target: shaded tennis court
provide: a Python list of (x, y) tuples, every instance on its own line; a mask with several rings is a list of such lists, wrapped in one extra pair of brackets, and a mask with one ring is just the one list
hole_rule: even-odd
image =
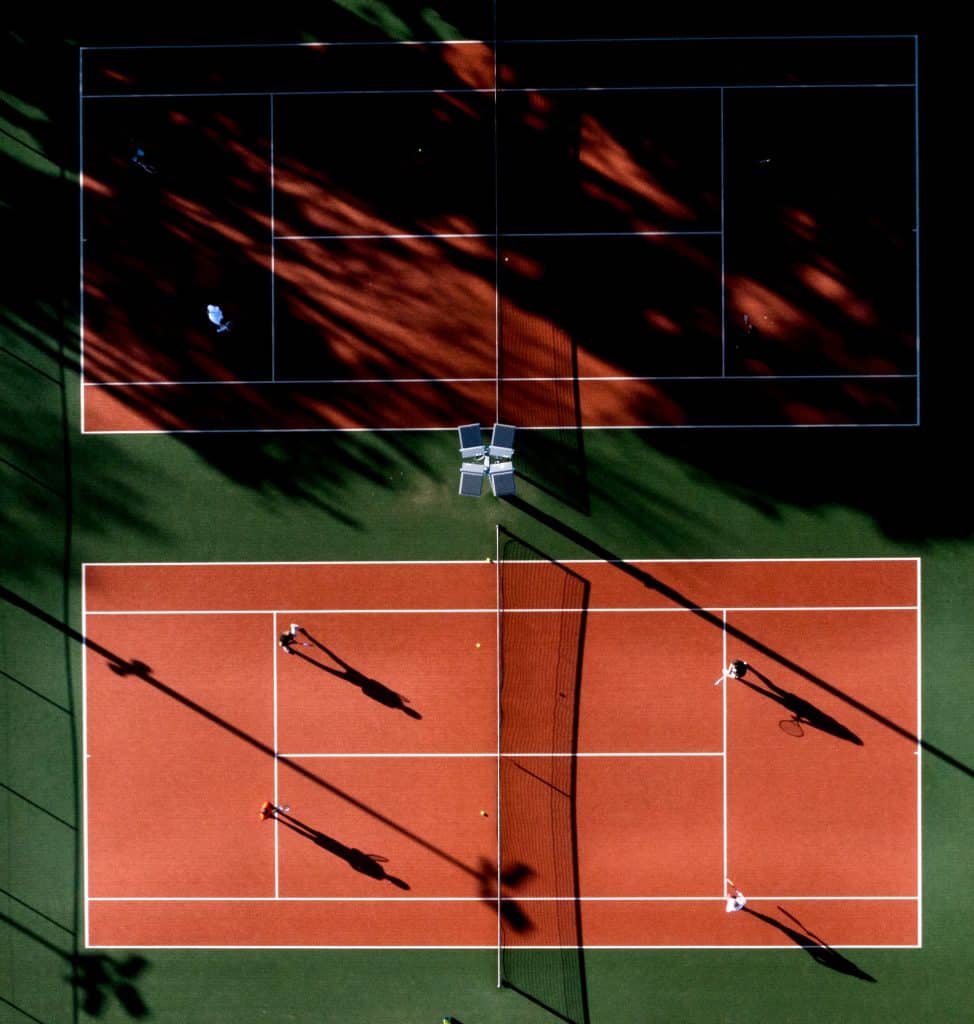
[[(173, 64), (151, 49), (86, 53), (82, 102), (84, 153), (85, 430), (94, 431), (441, 429), (492, 415), (531, 428), (909, 424), (918, 420), (916, 104), (912, 43), (907, 39), (631, 40), (198, 48)], [(217, 335), (203, 315), (209, 300), (225, 308), (233, 329)], [(130, 154), (137, 144), (158, 167), (149, 174)]]

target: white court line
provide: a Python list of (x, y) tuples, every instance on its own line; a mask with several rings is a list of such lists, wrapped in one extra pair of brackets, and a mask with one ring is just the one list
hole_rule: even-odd
[[(368, 897), (269, 897), (146, 896), (142, 897), (115, 896), (111, 897), (89, 897), (91, 903), (116, 903), (137, 902), (142, 903), (191, 902), (222, 903), (387, 903), (391, 902), (450, 903), (483, 903), (483, 897), (451, 896), (404, 897), (398, 896)], [(638, 903), (665, 902), (724, 903), (725, 896), (644, 896), (503, 897), (503, 902), (522, 903), (534, 902), (545, 903), (568, 902), (627, 902)], [(748, 900), (765, 901), (889, 902), (894, 901), (907, 902), (917, 900), (915, 896), (869, 896), (847, 895), (838, 896), (820, 895), (749, 895)]]
[(302, 48), (323, 49), (356, 47), (363, 48), (369, 47), (485, 45), (490, 44), (492, 40), (466, 39), (430, 39), (426, 40), (372, 40), (318, 41), (251, 43), (148, 44), (134, 44), (92, 45), (79, 47), (82, 52), (93, 51), (131, 51), (184, 49), (191, 50)]
[[(513, 615), (598, 613), (611, 614), (692, 614), (704, 612), (714, 614), (724, 611), (739, 613), (810, 612), (837, 612), (918, 611), (916, 605), (876, 606), (770, 606), (764, 607), (746, 606), (713, 608), (704, 606), (650, 607), (608, 607), (590, 606), (586, 608), (541, 608), (507, 609), (504, 614)], [(405, 609), (371, 608), (352, 609), (338, 608), (290, 609), (295, 614), (359, 615), (474, 614), (495, 614), (497, 609), (484, 607), (466, 608), (417, 608)], [(131, 609), (93, 610), (86, 613), (90, 616), (217, 615), (260, 615), (273, 614), (275, 609), (252, 609), (225, 608), (221, 609)]]
[[(603, 375), (554, 376), (515, 376), (503, 378), (508, 383), (597, 382), (620, 382), (625, 383), (645, 381), (662, 383), (685, 382), (737, 381), (749, 383), (762, 383), (782, 381), (841, 381), (914, 380), (917, 374), (865, 373), (859, 374), (721, 375), (680, 375), (664, 376), (642, 375), (621, 376)], [(149, 387), (303, 385), (344, 385), (424, 383), (495, 383), (496, 377), (421, 377), (391, 378), (257, 378), (253, 379), (96, 381), (86, 382), (84, 386), (94, 388)], [(523, 427), (518, 429), (553, 429), (549, 427), (535, 428)], [(456, 429), (443, 427), (426, 429)], [(406, 428), (386, 428), (402, 430)]]
[[(722, 877), (720, 881), (720, 892), (727, 894), (726, 881), (728, 877), (728, 772), (727, 739), (728, 733), (727, 706), (728, 679), (725, 675), (721, 683), (722, 715), (722, 815), (723, 819), (722, 846)], [(721, 672), (726, 671), (728, 664), (727, 637), (727, 609), (722, 609), (723, 628), (722, 633), (722, 661)]]
[(782, 35), (677, 36), (601, 37), (497, 39), (499, 45), (566, 44), (590, 43), (595, 44), (607, 43), (682, 42), (797, 41), (864, 40), (917, 39), (916, 34), (816, 34)]
[[(502, 726), (503, 638), (501, 560), (500, 523), (495, 525), (495, 550), (494, 554), (495, 572), (495, 643), (496, 647), (495, 666), (495, 749), (496, 760), (495, 779), (495, 847), (496, 873), (495, 877), (496, 897), (495, 911), (496, 915), (496, 985), (499, 990), (503, 984), (503, 919), (501, 909), (503, 887), (502, 808), (501, 800), (502, 786)], [(499, 392), (498, 388), (497, 405), (499, 420)], [(492, 10), (496, 21), (496, 2)], [(496, 81), (496, 61), (495, 57), (495, 85)]]
[[(793, 429), (808, 430), (900, 429), (918, 426), (918, 421), (901, 421), (852, 423), (836, 421), (810, 424), (785, 423), (779, 422), (760, 423), (655, 424), (634, 423), (617, 425), (579, 425), (575, 423), (549, 424), (539, 427), (518, 427), (519, 430), (609, 431), (616, 430), (639, 431), (682, 430), (777, 430)], [(363, 433), (374, 434), (431, 431), (455, 428), (413, 426), (383, 427), (320, 427), (292, 428), (285, 427), (231, 428), (160, 428), (155, 426), (144, 429), (105, 429), (81, 430), (82, 434), (97, 436), (126, 436), (187, 435), (335, 433), (354, 434)]]
[[(391, 951), (415, 951), (419, 952), (442, 951), (452, 951), (495, 950), (495, 945), (481, 945), (473, 944), (461, 946), (430, 945), (424, 946), (403, 945), (399, 946), (379, 945), (283, 945), (258, 946), (254, 945), (220, 946), (203, 944), (178, 946), (154, 945), (126, 945), (122, 946), (102, 944), (88, 947), (94, 949), (158, 950), (178, 949), (183, 950), (222, 950), (233, 951), (250, 950), (273, 951), (290, 950)], [(725, 945), (671, 946), (634, 945), (630, 946), (590, 944), (586, 943), (584, 949), (615, 950), (717, 950), (742, 952), (749, 950), (780, 950), (789, 949), (801, 951), (802, 947), (793, 944), (741, 946), (729, 944)], [(845, 945), (830, 947), (837, 949), (913, 949), (921, 948), (913, 944), (885, 945)], [(576, 950), (577, 946), (549, 946), (517, 945), (517, 950)]]
[(355, 758), (364, 759), (387, 758), (392, 759), (425, 758), (434, 759), (447, 758), (466, 759), (479, 758), (483, 759), (504, 758), (529, 759), (574, 758), (641, 758), (678, 757), (720, 757), (724, 756), (722, 751), (699, 752), (695, 751), (624, 751), (620, 752), (606, 751), (580, 752), (505, 752), (500, 754), (496, 751), (480, 752), (380, 752), (352, 753), (330, 752), (300, 752), (292, 753), (280, 752), (277, 757), (292, 759), (338, 759)]
[(494, 383), (495, 377), (474, 377), (452, 378), (428, 377), (396, 378), (338, 378), (312, 379), (271, 377), (259, 379), (183, 380), (153, 380), (90, 382), (86, 383), (86, 387), (147, 387), (218, 386), (310, 385), (325, 384), (346, 385), (363, 384), (444, 383)]
[[(90, 864), (89, 847), (90, 828), (89, 819), (88, 738), (88, 723), (87, 662), (86, 651), (81, 651), (81, 669), (82, 691), (81, 697), (82, 745), (82, 803), (83, 839), (82, 843), (83, 857), (83, 884), (84, 901), (83, 913), (84, 917), (83, 932), (86, 947), (90, 945), (89, 884), (89, 868)], [(86, 574), (82, 571), (80, 585), (81, 614), (83, 630), (86, 619)]]
[(915, 82), (895, 82), (855, 83), (845, 82), (843, 83), (788, 83), (766, 84), (736, 84), (718, 83), (699, 85), (651, 85), (591, 86), (537, 86), (509, 87), (501, 89), (501, 93), (597, 93), (640, 92), (691, 92), (714, 91), (721, 89), (732, 91), (754, 91), (777, 90), (878, 89), (915, 88)]
[[(280, 758), (279, 749), (278, 724), (278, 666), (277, 647), (280, 634), (278, 630), (278, 619), (276, 611), (272, 618), (273, 641), (272, 675), (273, 687), (273, 749), (275, 753), (273, 759), (273, 802), (275, 807), (280, 806), (279, 785), (279, 762)], [(274, 891), (275, 897), (280, 897), (280, 874), (279, 831), (278, 823), (276, 817), (273, 824), (274, 838)]]
[(269, 96), (289, 97), (294, 96), (379, 96), (424, 95), (492, 94), (493, 88), (472, 87), (430, 87), (416, 88), (386, 89), (350, 89), (286, 90), (274, 89), (227, 91), (183, 91), (116, 93), (88, 93), (82, 99), (90, 101), (145, 99), (220, 98), (265, 98)]
[[(917, 860), (918, 909), (917, 914), (917, 944), (922, 947), (922, 924), (923, 920), (922, 905), (923, 878), (922, 861), (923, 838), (922, 827), (922, 758), (921, 754), (922, 734), (922, 611), (917, 615), (916, 630), (917, 664), (916, 675), (916, 732), (918, 744), (916, 752), (917, 758), (917, 833), (916, 838)], [(921, 560), (917, 558), (916, 571), (916, 580), (918, 599), (918, 604), (922, 605), (921, 592)]]
[[(358, 615), (363, 614), (393, 615), (412, 614), (470, 614), (496, 615), (496, 608), (406, 609), (367, 609), (290, 609), (288, 613), (303, 615), (316, 614)], [(89, 616), (111, 616), (134, 615), (142, 616), (165, 615), (260, 615), (275, 614), (275, 609), (245, 609), (227, 608), (223, 609), (189, 610), (177, 609), (133, 610), (104, 610), (87, 612)]]
[(739, 85), (719, 83), (703, 85), (651, 85), (591, 86), (538, 86), (508, 87), (499, 89), (478, 87), (437, 87), (386, 89), (252, 90), (226, 91), (183, 91), (116, 93), (90, 93), (83, 96), (86, 101), (101, 101), (143, 99), (224, 98), (248, 98), (274, 96), (377, 96), (493, 94), (596, 93), (698, 92), (723, 90), (742, 91), (795, 90), (813, 91), (821, 90), (914, 89), (916, 83), (910, 82), (846, 83), (792, 83)]
[(142, 44), (119, 44), (87, 45), (79, 47), (82, 53), (90, 51), (130, 51), (183, 49), (192, 50), (318, 48), (365, 47), (488, 45), (531, 45), (536, 44), (553, 45), (587, 43), (596, 44), (613, 43), (676, 42), (803, 41), (874, 40), (917, 39), (916, 34), (903, 33), (889, 34), (814, 34), (699, 36), (576, 37), (568, 38), (460, 39), (311, 41), (254, 43)]
[(719, 171), (720, 205), (720, 295), (721, 337), (721, 376), (726, 378), (726, 272), (725, 249), (725, 91), (722, 87), (719, 94), (720, 101), (719, 114), (720, 133), (719, 138)]
[(269, 96), (270, 170), (270, 296), (271, 355), (270, 366), (272, 380), (276, 380), (276, 258), (275, 235), (276, 228), (275, 177), (275, 131), (274, 110), (275, 98), (273, 94)]
[[(406, 565), (484, 565), (483, 559), (406, 560), (387, 560), (297, 560), (284, 562), (278, 561), (193, 561), (167, 562), (157, 561), (135, 562), (86, 562), (81, 564), (84, 569), (91, 567), (176, 567), (225, 566), (271, 567), (292, 566), (307, 567), (311, 566)], [(911, 561), (914, 559), (903, 558), (902, 561)], [(456, 428), (449, 428), (453, 433)]]
[(497, 232), (480, 233), (476, 232), (419, 232), (415, 233), (381, 233), (292, 235), (276, 236), (277, 240), (292, 241), (329, 240), (371, 240), (384, 239), (393, 240), (416, 239), (459, 239), (463, 238), (486, 239), (499, 237)]
[(919, 66), (918, 37), (914, 36), (914, 81), (918, 83), (914, 91), (914, 199), (915, 221), (914, 229), (915, 293), (916, 377), (917, 375), (916, 396), (917, 420), (919, 424), (921, 403), (920, 380), (921, 319), (920, 314), (921, 301), (920, 294), (920, 174), (919, 153), (920, 145), (919, 122)]
[(467, 232), (451, 233), (445, 232), (393, 233), (358, 234), (328, 234), (275, 236), (279, 240), (366, 240), (391, 239), (395, 240), (414, 239), (456, 239), (467, 238), (480, 239), (511, 238), (527, 239), (538, 238), (566, 238), (651, 237), (717, 236), (721, 234), (721, 230), (709, 230), (603, 231), (503, 232), (496, 231), (487, 233)]
[[(631, 558), (627, 559), (581, 558), (557, 559), (559, 565), (590, 565), (594, 564), (617, 565), (669, 565), (780, 564), (797, 563), (801, 564), (830, 563), (913, 563), (919, 567), (920, 559), (915, 556), (849, 556), (797, 557), (775, 557), (673, 558)], [(308, 566), (443, 565), (485, 565), (483, 559), (405, 559), (399, 560), (378, 559), (370, 560), (210, 561), (82, 562), (82, 570), (91, 567), (145, 567), (149, 566), (186, 567), (251, 566), (255, 567)], [(550, 559), (518, 559), (516, 564), (531, 565), (551, 565)], [(438, 429), (455, 432), (455, 427)]]
[(85, 403), (84, 399), (85, 373), (85, 268), (84, 247), (85, 241), (84, 196), (85, 177), (84, 166), (84, 138), (83, 101), (84, 90), (83, 75), (83, 51), (79, 51), (79, 75), (78, 132), (79, 160), (78, 191), (79, 215), (79, 351), (78, 355), (79, 383), (79, 416), (81, 433), (85, 433)]

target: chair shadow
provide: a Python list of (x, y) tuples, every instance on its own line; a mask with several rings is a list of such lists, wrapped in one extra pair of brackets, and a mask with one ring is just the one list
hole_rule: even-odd
[(386, 859), (376, 854), (369, 854), (346, 845), (279, 809), (275, 809), (270, 816), (295, 833), (309, 840), (322, 849), (345, 861), (354, 870), (379, 881), (386, 880), (401, 889), (409, 890), (410, 886), (405, 881), (387, 873), (381, 863)]
[(749, 906), (742, 907), (742, 912), (750, 914), (780, 931), (809, 954), (818, 963), (834, 971), (872, 983), (877, 983), (877, 979), (865, 972), (854, 963), (804, 926), (797, 918), (779, 905), (777, 909), (793, 921), (802, 930), (799, 931), (768, 915), (755, 910)]
[(108, 668), (115, 674), (122, 677), (133, 676), (144, 680), (152, 676), (152, 667), (137, 659), (133, 659), (127, 662), (108, 662)]
[(292, 652), (311, 664), (359, 688), (366, 697), (388, 708), (401, 711), (409, 717), (415, 719), (422, 719), (421, 713), (410, 707), (408, 698), (375, 679), (367, 676), (355, 668), (305, 630), (302, 629), (302, 633), (311, 644), (330, 658), (340, 667), (330, 666), (300, 651), (292, 648)]
[(737, 681), (760, 695), (778, 703), (790, 711), (795, 722), (803, 726), (807, 725), (840, 739), (860, 746), (864, 746), (864, 741), (855, 733), (808, 701), (777, 685), (766, 675), (748, 662), (747, 675), (756, 676), (765, 687), (756, 685), (745, 678), (738, 678)]
[[(482, 901), (496, 910), (499, 906), (500, 917), (516, 932), (522, 934), (531, 931), (534, 927), (533, 921), (520, 904), (511, 897), (502, 897), (498, 902), (497, 893), (497, 864), (482, 856), (478, 861), (479, 895)], [(535, 870), (523, 862), (517, 862), (509, 868), (503, 870), (499, 879), (502, 893), (506, 889), (514, 889), (535, 875)]]

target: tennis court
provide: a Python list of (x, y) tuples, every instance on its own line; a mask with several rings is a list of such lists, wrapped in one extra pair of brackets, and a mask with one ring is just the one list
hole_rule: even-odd
[[(724, 914), (725, 878), (751, 878), (752, 906), (784, 904), (845, 946), (919, 944), (917, 748), (883, 723), (917, 730), (918, 565), (910, 560), (841, 562), (564, 563), (502, 559), (498, 563), (92, 566), (86, 568), (88, 894), (89, 940), (93, 946), (263, 945), (496, 947), (499, 921), (514, 946), (564, 946), (551, 904), (581, 901), (577, 944), (588, 947), (788, 945), (766, 922)], [(805, 680), (804, 730), (790, 701), (804, 665), (845, 685), (820, 698)], [(354, 849), (381, 851), (378, 874), (365, 874), (320, 836)], [(751, 680), (712, 682), (737, 657), (756, 667)], [(296, 620), (306, 640), (288, 656), (277, 640)], [(579, 866), (576, 887), (563, 892), (560, 853)], [(266, 798), (290, 812), (268, 826), (256, 813)], [(553, 807), (552, 794), (572, 812), (573, 829)], [(131, 652), (130, 665), (103, 657), (103, 650)], [(822, 604), (839, 591), (847, 605)], [(138, 725), (155, 722), (150, 743)]]
[[(537, 428), (873, 424), (916, 424), (918, 389), (915, 50), (912, 38), (882, 39), (642, 40), (342, 45), (197, 47), (181, 50), (93, 49), (82, 55), (83, 261), (83, 429), (91, 432), (383, 429), (434, 429), (491, 418)], [(219, 299), (234, 329), (215, 336), (202, 311)], [(133, 145), (150, 155), (152, 174), (131, 165)]]
[[(798, 30), (741, 16), (721, 30), (606, 1), (598, 9), (467, 0), (429, 5), (338, 0), (294, 32), (264, 13), (258, 25), (113, 26), (66, 40), (55, 30), (2, 36), (0, 218), (11, 241), (0, 360), (0, 683), (0, 797), (6, 842), (0, 864), (0, 1022), (370, 1021), (376, 1024), (529, 1024), (969, 1021), (974, 1012), (968, 979), (974, 722), (967, 693), (974, 533), (945, 460), (966, 430), (963, 351), (943, 343), (941, 275), (927, 271), (944, 217), (920, 216), (921, 190), (938, 193), (933, 124), (957, 101), (941, 33), (814, 12)], [(514, 425), (516, 494), (457, 495), (458, 424)]]

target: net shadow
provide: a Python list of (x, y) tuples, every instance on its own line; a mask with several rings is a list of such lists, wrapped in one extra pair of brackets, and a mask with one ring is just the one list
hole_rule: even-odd
[(501, 814), (498, 882), (500, 903), (513, 899), (506, 869), (513, 864), (530, 867), (528, 882), (518, 888), (519, 897), (533, 896), (530, 927), (517, 929), (504, 913), (499, 914), (499, 982), (570, 1024), (589, 1024), (579, 885), (576, 805), (578, 716), (589, 582), (501, 527), (498, 532), (500, 663), (499, 795)]
[[(578, 343), (571, 327), (558, 324), (553, 298), (534, 295), (526, 262), (534, 262), (522, 239), (519, 251), (503, 258), (500, 264), (501, 284), (510, 297), (500, 305), (497, 397), (500, 420), (511, 423), (523, 422), (527, 400), (531, 419), (547, 428), (523, 434), (518, 453), (518, 474), (551, 496), (586, 514), (590, 506), (579, 388)], [(532, 399), (526, 399), (525, 386), (532, 387)], [(538, 402), (538, 408), (530, 408), (530, 401)]]

